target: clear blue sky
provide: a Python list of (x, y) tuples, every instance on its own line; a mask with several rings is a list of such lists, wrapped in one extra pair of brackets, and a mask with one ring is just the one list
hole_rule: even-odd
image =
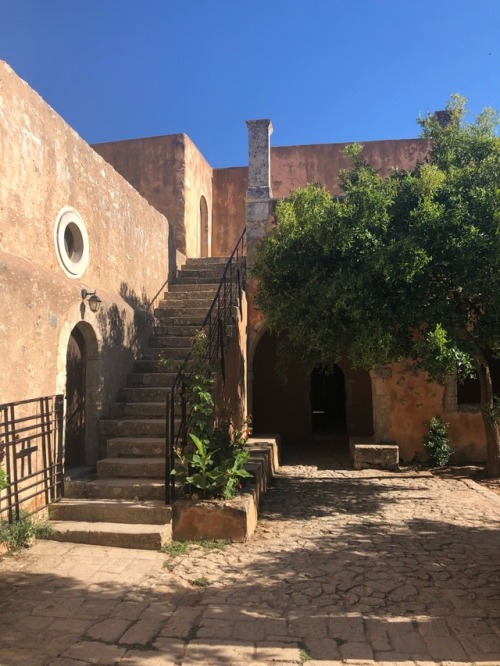
[(500, 110), (500, 0), (0, 0), (0, 56), (90, 143), (182, 132), (188, 133), (213, 166), (244, 165), (247, 160), (246, 119), (271, 118), (274, 126), (273, 145), (284, 145), (415, 137), (418, 133), (415, 117), (442, 107), (454, 91), (468, 97), (470, 110), (477, 113), (486, 105)]

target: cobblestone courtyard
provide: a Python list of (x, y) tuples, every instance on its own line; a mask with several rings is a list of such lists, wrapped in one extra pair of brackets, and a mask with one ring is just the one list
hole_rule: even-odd
[(210, 664), (302, 664), (329, 666), (344, 664), (431, 665), (500, 665), (500, 497), (466, 479), (433, 477), (427, 472), (386, 473), (375, 471), (330, 470), (302, 465), (285, 466), (264, 500), (259, 528), (251, 542), (210, 549), (198, 546), (175, 558), (161, 553), (44, 542), (15, 558), (4, 558), (0, 563), (0, 666), (80, 666), (84, 664), (120, 664), (131, 666)]

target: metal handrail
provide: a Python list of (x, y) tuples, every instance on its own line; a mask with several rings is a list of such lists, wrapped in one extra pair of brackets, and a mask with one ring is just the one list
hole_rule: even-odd
[[(242, 233), (226, 264), (213, 301), (199, 330), (205, 331), (207, 342), (207, 351), (204, 359), (213, 371), (218, 361), (223, 381), (225, 380), (225, 356), (230, 338), (229, 329), (234, 320), (236, 306), (242, 316), (242, 293), (245, 287), (242, 273), (244, 258), (246, 254), (246, 228)], [(175, 452), (179, 447), (182, 451), (187, 444), (191, 412), (188, 408), (185, 392), (185, 380), (192, 353), (190, 349), (177, 374), (167, 398), (166, 406), (167, 424), (165, 494), (165, 503), (170, 504), (175, 498), (175, 480), (171, 473), (174, 467)], [(176, 431), (175, 424), (175, 414), (176, 406), (180, 406), (180, 422)]]

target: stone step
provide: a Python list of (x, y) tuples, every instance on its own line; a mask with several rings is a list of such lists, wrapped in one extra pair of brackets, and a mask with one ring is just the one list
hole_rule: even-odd
[(120, 437), (118, 438), (111, 438), (107, 440), (107, 454), (109, 458), (126, 457), (130, 458), (133, 457), (160, 457), (165, 458), (166, 438), (149, 438), (143, 437), (139, 438), (129, 437)]
[(127, 375), (127, 388), (153, 388), (157, 387), (170, 388), (174, 381), (177, 373), (175, 372), (154, 372), (150, 373), (146, 372), (132, 372)]
[(100, 434), (106, 436), (110, 437), (130, 436), (135, 437), (139, 436), (150, 437), (166, 437), (166, 418), (151, 418), (147, 419), (129, 418), (127, 419), (101, 419), (99, 422), (100, 430)]
[(165, 298), (172, 294), (181, 293), (190, 293), (197, 292), (201, 294), (211, 294), (215, 295), (216, 287), (210, 284), (190, 284), (174, 283), (166, 294)]
[(134, 362), (134, 374), (143, 374), (151, 375), (157, 373), (162, 376), (166, 374), (173, 377), (172, 381), (174, 380), (177, 373), (183, 362), (183, 359), (169, 359), (168, 362), (164, 362), (157, 360), (140, 359)]
[[(167, 317), (180, 322), (179, 325), (182, 325), (182, 321), (187, 322), (191, 322), (198, 325), (202, 324), (208, 312), (209, 307), (203, 308), (195, 308), (169, 305), (168, 307), (162, 308), (156, 308), (154, 312), (155, 316), (160, 322), (165, 323)], [(168, 323), (175, 323), (173, 321)]]
[(113, 547), (130, 548), (148, 550), (159, 550), (163, 545), (171, 540), (171, 525), (164, 526), (137, 524), (132, 525), (102, 522), (87, 522), (51, 521), (51, 525), (54, 531), (51, 537), (52, 540), (74, 543), (80, 543)]
[(169, 292), (166, 298), (159, 301), (159, 307), (163, 307), (168, 306), (169, 303), (176, 303), (184, 305), (186, 307), (204, 307), (205, 305), (210, 306), (213, 300), (216, 290), (212, 292), (201, 293), (197, 291), (189, 291)]
[(188, 258), (185, 265), (188, 266), (198, 266), (220, 264), (226, 265), (229, 260), (228, 256), (215, 256), (211, 257), (206, 257), (194, 258), (192, 257)]
[(200, 326), (196, 324), (193, 324), (184, 326), (171, 325), (167, 326), (161, 325), (155, 326), (153, 330), (153, 336), (155, 337), (174, 336), (178, 337), (183, 336), (188, 336), (193, 338), (198, 330), (199, 330)]
[(102, 459), (97, 462), (97, 474), (99, 479), (119, 478), (133, 478), (164, 479), (165, 475), (165, 456), (157, 458), (148, 457), (116, 458), (106, 458)]
[(181, 271), (180, 271), (176, 280), (176, 284), (181, 284), (187, 278), (200, 278), (206, 280), (211, 279), (215, 283), (219, 283), (224, 270), (224, 266), (220, 264), (220, 268), (216, 267), (211, 268), (192, 266), (184, 266)]
[(171, 507), (166, 505), (160, 500), (139, 501), (118, 499), (96, 499), (92, 500), (64, 498), (60, 501), (50, 504), (48, 509), (50, 520), (67, 521), (106, 522), (129, 524), (147, 524), (164, 525), (171, 522)]
[(170, 390), (170, 386), (149, 386), (145, 387), (128, 387), (124, 388), (119, 391), (119, 402), (134, 403), (150, 402), (154, 403), (159, 402), (165, 404), (166, 398)]
[(158, 348), (147, 348), (143, 350), (142, 359), (145, 360), (160, 360), (164, 359), (173, 360), (183, 360), (191, 350), (192, 345), (187, 345), (184, 347)]
[(151, 348), (174, 349), (180, 347), (192, 346), (194, 338), (195, 327), (193, 327), (193, 333), (188, 335), (180, 335), (168, 334), (163, 336), (157, 335), (150, 338), (149, 343), (149, 347)]
[(187, 273), (184, 275), (180, 275), (177, 279), (176, 284), (181, 285), (199, 284), (202, 285), (211, 285), (217, 288), (221, 280), (221, 275), (217, 276), (211, 275), (199, 277), (191, 274), (192, 273)]
[(99, 479), (95, 478), (93, 479), (65, 480), (64, 485), (64, 498), (96, 499), (121, 499), (137, 501), (152, 500), (157, 500), (164, 501), (165, 497), (165, 484), (163, 479), (133, 478), (115, 478)]
[[(144, 418), (155, 419), (164, 417), (166, 413), (166, 400), (161, 400), (157, 402), (117, 402), (111, 405), (108, 413), (110, 419), (135, 418), (139, 419)], [(166, 395), (167, 389), (165, 389), (165, 397)]]

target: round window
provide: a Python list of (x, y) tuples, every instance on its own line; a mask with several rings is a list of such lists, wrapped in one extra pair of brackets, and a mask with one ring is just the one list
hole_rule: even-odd
[(78, 212), (74, 209), (70, 207), (65, 207), (58, 214), (55, 227), (55, 244), (57, 256), (60, 264), (64, 271), (69, 277), (78, 278), (82, 276), (87, 267), (89, 259), (89, 244), (87, 231), (84, 223)]

